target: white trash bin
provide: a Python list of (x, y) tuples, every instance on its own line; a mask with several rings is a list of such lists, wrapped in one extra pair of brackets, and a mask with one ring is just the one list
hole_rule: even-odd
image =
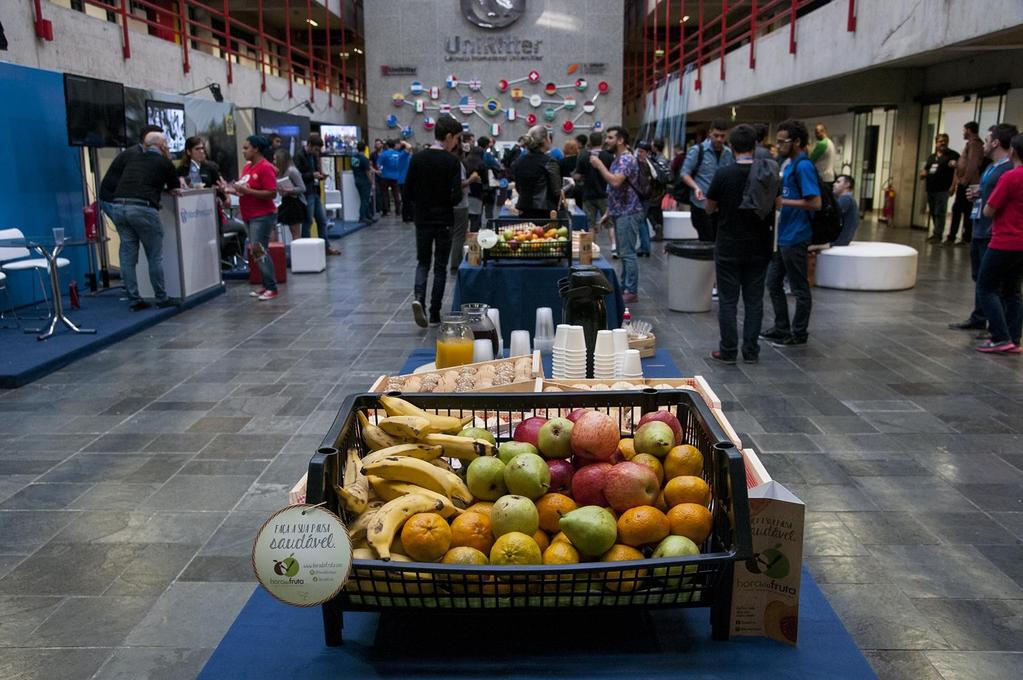
[(667, 243), (665, 247), (668, 267), (668, 306), (670, 310), (682, 312), (709, 312), (712, 307), (712, 295), (715, 279), (714, 244), (692, 239)]
[(692, 224), (690, 212), (680, 211), (665, 211), (663, 214), (663, 222), (664, 226), (663, 237), (666, 240), (673, 240), (694, 239), (698, 238), (697, 232)]

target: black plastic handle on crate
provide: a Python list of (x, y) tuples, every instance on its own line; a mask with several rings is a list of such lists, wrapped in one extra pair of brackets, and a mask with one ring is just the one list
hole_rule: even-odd
[(332, 447), (321, 447), (310, 460), (307, 479), (306, 503), (313, 505), (327, 502), (330, 509), (334, 510), (337, 504), (330, 502), (335, 493), (332, 482), (335, 476), (335, 469), (337, 464), (338, 450)]
[(714, 482), (722, 484), (726, 491), (730, 509), (733, 514), (731, 523), (732, 531), (732, 549), (735, 553), (736, 560), (745, 560), (752, 557), (752, 542), (747, 485), (736, 480), (746, 481), (744, 458), (731, 441), (723, 441), (715, 445), (715, 449), (722, 453), (717, 459), (724, 468), (717, 471), (719, 478)]

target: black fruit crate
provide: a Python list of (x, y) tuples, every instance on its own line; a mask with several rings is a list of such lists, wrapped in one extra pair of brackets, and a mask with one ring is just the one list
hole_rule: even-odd
[(545, 230), (564, 227), (569, 230), (565, 241), (547, 241), (541, 242), (527, 241), (515, 246), (499, 243), (491, 248), (482, 248), (482, 259), (484, 263), (506, 260), (559, 260), (564, 259), (571, 263), (572, 249), (572, 233), (569, 219), (526, 219), (517, 217), (488, 219), (487, 227), (499, 234), (507, 230), (515, 232), (530, 231), (539, 226)]
[[(676, 414), (684, 430), (684, 442), (696, 446), (704, 456), (703, 477), (712, 490), (713, 530), (697, 556), (639, 560), (628, 562), (525, 566), (476, 566), (355, 559), (347, 586), (336, 598), (322, 605), (326, 643), (330, 646), (340, 645), (344, 611), (381, 611), (411, 608), (464, 613), (468, 611), (616, 608), (709, 607), (713, 638), (728, 639), (734, 562), (752, 557), (749, 510), (744, 463), (741, 454), (727, 438), (703, 400), (694, 391), (647, 389), (642, 391), (583, 393), (537, 393), (411, 394), (401, 396), (419, 407), (454, 416), (476, 415), (496, 423), (498, 441), (510, 440), (514, 424), (531, 414), (554, 418), (581, 407), (603, 411), (618, 421), (622, 434), (630, 437), (641, 414), (664, 408)], [(363, 411), (373, 423), (385, 415), (374, 394), (349, 395), (309, 467), (307, 504), (323, 504), (349, 522), (353, 519), (339, 501), (334, 488), (343, 477), (344, 451), (354, 448), (366, 456), (356, 412)]]

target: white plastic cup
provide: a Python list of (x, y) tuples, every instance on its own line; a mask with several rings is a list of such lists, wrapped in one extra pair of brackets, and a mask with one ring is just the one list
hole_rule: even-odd
[(623, 375), (627, 377), (642, 377), (642, 368), (640, 355), (640, 351), (635, 349), (630, 349), (626, 351), (623, 367)]
[(503, 356), (504, 350), (503, 334), (502, 334), (500, 322), (500, 310), (494, 307), (489, 307), (487, 311), (488, 316), (495, 327), (498, 339), (498, 350), (499, 356)]
[(571, 326), (570, 328), (566, 345), (566, 349), (571, 353), (573, 350), (577, 352), (581, 351), (585, 355), (587, 349), (585, 341), (584, 330), (582, 326)]
[(541, 307), (536, 309), (536, 324), (534, 338), (550, 338), (553, 340), (554, 334), (553, 313), (551, 307)]
[(510, 343), (510, 351), (509, 356), (513, 357), (518, 356), (526, 356), (530, 354), (530, 337), (527, 330), (515, 330), (511, 332)]
[(61, 227), (62, 228), (53, 228), (53, 235), (55, 244), (60, 244), (64, 242), (65, 236), (65, 229)]
[(565, 348), (566, 346), (569, 330), (571, 326), (567, 324), (559, 324), (557, 327), (554, 338), (554, 348), (556, 353), (560, 350)]
[(614, 344), (612, 331), (608, 330), (598, 330), (594, 348), (594, 356), (601, 355), (614, 356)]
[(534, 349), (538, 351), (543, 355), (547, 355), (552, 353), (554, 341), (553, 337), (534, 337)]
[(621, 328), (611, 330), (612, 333), (615, 352), (625, 352), (628, 348), (628, 330)]
[(476, 339), (473, 344), (473, 363), (494, 360), (492, 341), (488, 339)]

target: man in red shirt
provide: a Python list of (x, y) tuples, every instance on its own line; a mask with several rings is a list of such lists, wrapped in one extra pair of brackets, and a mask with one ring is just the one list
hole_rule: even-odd
[(975, 348), (983, 353), (1023, 353), (1020, 346), (1023, 323), (1023, 295), (1020, 290), (1023, 279), (1023, 166), (1023, 135), (1017, 135), (1011, 139), (1010, 159), (1015, 169), (1003, 174), (983, 209), (984, 216), (993, 217), (992, 236), (983, 260), (977, 282), (977, 294), (987, 317), (991, 340)]

